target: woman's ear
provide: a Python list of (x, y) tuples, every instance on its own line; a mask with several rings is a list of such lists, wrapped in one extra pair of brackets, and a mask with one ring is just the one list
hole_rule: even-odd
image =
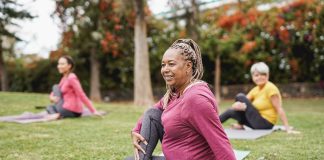
[(69, 64), (68, 63), (69, 71), (72, 71), (72, 66), (73, 65)]
[(187, 69), (192, 69), (192, 65), (193, 66), (191, 61), (188, 60), (186, 65)]

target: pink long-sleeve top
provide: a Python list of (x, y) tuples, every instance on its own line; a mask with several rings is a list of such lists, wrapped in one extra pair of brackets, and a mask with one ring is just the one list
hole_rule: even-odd
[[(208, 160), (235, 160), (235, 156), (230, 143), (225, 133), (218, 116), (218, 107), (214, 96), (206, 83), (198, 83), (185, 90), (182, 96), (172, 98), (165, 109), (162, 108), (163, 105), (161, 100), (153, 106), (163, 111), (161, 118), (165, 133), (163, 137), (162, 145), (162, 149), (166, 159), (169, 160), (201, 160), (199, 159)], [(142, 125), (142, 119), (140, 119), (133, 131), (139, 133)]]
[(80, 82), (77, 77), (74, 73), (70, 73), (67, 77), (62, 77), (61, 81), (60, 79), (59, 87), (62, 93), (63, 101), (63, 108), (77, 113), (82, 113), (83, 109), (83, 105), (84, 103), (93, 114), (96, 110), (84, 92), (81, 86)]

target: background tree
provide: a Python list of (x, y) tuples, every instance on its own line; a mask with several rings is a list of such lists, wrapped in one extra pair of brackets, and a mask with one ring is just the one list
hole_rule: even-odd
[[(264, 61), (269, 65), (271, 72), (271, 81), (283, 84), (297, 82), (310, 82), (324, 85), (323, 80), (324, 55), (323, 48), (324, 35), (323, 26), (323, 8), (324, 2), (317, 0), (306, 1), (298, 0), (284, 4), (278, 5), (277, 1), (268, 0), (260, 1), (241, 1), (239, 6), (237, 2), (208, 9), (203, 5), (208, 2), (199, 0), (200, 18), (201, 24), (198, 29), (200, 38), (198, 42), (201, 47), (205, 72), (203, 79), (209, 83), (214, 83), (217, 90), (216, 95), (221, 93), (219, 85), (247, 84), (251, 83), (249, 68), (254, 62)], [(89, 80), (91, 63), (90, 58), (90, 51), (95, 45), (96, 53), (96, 59), (99, 63), (100, 83), (100, 91), (106, 100), (131, 100), (134, 93), (134, 57), (134, 28), (136, 14), (134, 4), (126, 0), (80, 1), (58, 1), (57, 15), (61, 16), (63, 27), (62, 39), (58, 50), (51, 52), (50, 60), (30, 56), (8, 57), (9, 49), (4, 50), (5, 63), (7, 67), (9, 86), (10, 91), (23, 91), (44, 92), (48, 93), (51, 85), (60, 79), (56, 69), (56, 62), (58, 57), (63, 54), (71, 54), (76, 60), (76, 72), (86, 92), (90, 92), (91, 84)], [(186, 38), (191, 35), (186, 28), (186, 17), (178, 12), (168, 12), (163, 19), (159, 16), (149, 16), (148, 8), (144, 6), (145, 18), (147, 25), (147, 37), (144, 41), (148, 43), (150, 68), (154, 94), (158, 99), (163, 96), (165, 84), (159, 72), (162, 55), (173, 41), (179, 38)], [(171, 7), (178, 10), (183, 6), (191, 6), (191, 1), (183, 1), (179, 8)], [(226, 89), (221, 91), (226, 94)], [(97, 27), (92, 26), (97, 23)], [(97, 21), (95, 17), (99, 17)]]
[(144, 105), (148, 106), (153, 104), (153, 96), (150, 76), (149, 63), (149, 59), (147, 39), (147, 25), (145, 12), (145, 8), (146, 4), (144, 0), (134, 0), (135, 14), (136, 15), (135, 22), (135, 35), (134, 39), (135, 47), (135, 57), (134, 62), (135, 60), (134, 83), (134, 101), (136, 105)]
[(320, 81), (323, 85), (324, 83), (324, 71), (323, 73), (324, 67), (324, 25), (324, 11), (323, 7), (324, 3), (322, 0), (320, 3), (321, 4), (314, 4), (316, 11), (312, 13), (318, 16), (316, 17), (315, 18), (318, 24), (316, 28), (315, 34), (314, 45), (312, 48), (314, 48), (315, 56), (314, 54), (315, 60), (315, 67), (316, 65), (315, 71), (317, 71), (316, 78), (315, 76), (315, 81)]
[(117, 57), (120, 51), (119, 44), (124, 40), (117, 35), (122, 33), (123, 29), (126, 28), (121, 22), (122, 15), (120, 1), (110, 0), (89, 1), (83, 0), (78, 1), (58, 0), (57, 3), (57, 8), (55, 13), (59, 16), (62, 22), (64, 31), (63, 41), (59, 50), (61, 54), (67, 54), (67, 53), (76, 55), (80, 54), (87, 55), (90, 66), (90, 98), (95, 101), (101, 101), (100, 82), (100, 69), (101, 67), (100, 60), (109, 54)]
[[(220, 76), (223, 80), (223, 84), (233, 84), (249, 82), (250, 76), (248, 73), (250, 66), (257, 61), (264, 61), (269, 64), (271, 71), (277, 74), (272, 74), (271, 79), (277, 82), (281, 82), (286, 83), (294, 81), (319, 81), (319, 76), (306, 76), (306, 74), (313, 73), (313, 75), (319, 75), (317, 66), (321, 66), (315, 57), (321, 57), (320, 46), (315, 47), (314, 44), (321, 41), (321, 34), (314, 35), (316, 30), (321, 31), (317, 26), (320, 13), (323, 3), (319, 1), (309, 1), (297, 0), (281, 7), (277, 7), (277, 2), (269, 0), (264, 1), (240, 1), (239, 2), (221, 6), (216, 9), (204, 11), (203, 16), (203, 31), (202, 45), (204, 49), (208, 54), (210, 59), (215, 59), (215, 79), (216, 97), (220, 90)], [(229, 64), (224, 75), (218, 74), (227, 60)], [(236, 67), (241, 65), (241, 69)], [(317, 80), (313, 79), (317, 77)]]
[[(310, 75), (319, 75), (318, 70), (319, 64), (315, 57), (318, 56), (320, 47), (315, 47), (314, 45), (317, 40), (320, 40), (320, 36), (315, 36), (316, 30), (318, 30), (320, 10), (323, 6), (320, 1), (309, 1), (297, 0), (284, 6), (267, 10), (261, 12), (256, 20), (258, 22), (251, 28), (246, 28), (245, 32), (250, 34), (249, 36), (252, 41), (246, 41), (242, 47), (242, 50), (246, 49), (249, 51), (244, 54), (246, 60), (245, 66), (248, 67), (256, 61), (264, 61), (268, 63), (272, 72), (281, 74), (274, 74), (271, 76), (272, 80), (283, 83), (313, 81), (319, 81), (319, 76), (307, 76)], [(250, 47), (248, 42), (255, 42), (256, 46)]]
[[(199, 7), (201, 4), (200, 0), (194, 0), (186, 1), (188, 0), (175, 1), (169, 0), (168, 3), (171, 8), (171, 12), (173, 12), (173, 16), (169, 19), (173, 19), (175, 23), (175, 25), (178, 25), (178, 20), (184, 20), (185, 22), (184, 35), (181, 35), (185, 38), (190, 38), (197, 42), (198, 42), (200, 35), (199, 29), (200, 23), (200, 11)], [(180, 11), (184, 11), (184, 14), (180, 13), (177, 12)]]
[[(222, 69), (221, 65), (223, 56), (231, 57), (235, 57), (233, 54), (237, 53), (240, 44), (242, 40), (240, 35), (242, 34), (242, 26), (234, 23), (239, 19), (243, 19), (243, 14), (240, 10), (240, 3), (236, 4), (225, 5), (214, 10), (210, 10), (205, 12), (203, 18), (204, 16), (204, 25), (208, 27), (203, 33), (204, 38), (203, 39), (203, 47), (207, 53), (209, 58), (214, 59), (215, 66), (214, 69), (214, 83), (215, 93), (217, 100), (221, 101), (221, 73)], [(229, 11), (233, 11), (234, 9), (234, 14), (230, 14)]]
[[(1, 1), (0, 2), (0, 51), (0, 68), (1, 86), (1, 90), (4, 91), (8, 90), (8, 78), (4, 57), (5, 48), (3, 46), (3, 41), (8, 41), (11, 39), (18, 41), (22, 40), (21, 39), (15, 35), (15, 33), (8, 28), (12, 27), (15, 27), (20, 26), (14, 21), (19, 20), (30, 19), (34, 17), (27, 11), (21, 9), (22, 5), (21, 5), (16, 2), (12, 0), (3, 0)], [(10, 49), (9, 52), (10, 54)]]

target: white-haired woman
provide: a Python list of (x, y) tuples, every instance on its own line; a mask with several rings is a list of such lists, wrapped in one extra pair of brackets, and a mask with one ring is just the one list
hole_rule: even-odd
[(240, 92), (235, 99), (236, 102), (226, 111), (220, 115), (220, 119), (222, 123), (231, 118), (232, 118), (238, 121), (238, 124), (233, 125), (233, 128), (238, 129), (243, 129), (243, 124), (253, 129), (272, 129), (277, 122), (278, 116), (279, 116), (283, 123), (287, 132), (289, 133), (293, 132), (289, 126), (285, 111), (282, 106), (282, 98), (279, 89), (273, 83), (269, 81), (269, 67), (263, 62), (260, 62), (253, 64), (250, 71), (252, 76), (252, 80), (256, 85), (246, 96)]

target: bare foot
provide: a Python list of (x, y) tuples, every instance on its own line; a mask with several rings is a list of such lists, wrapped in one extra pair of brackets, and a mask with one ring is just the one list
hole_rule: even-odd
[(231, 129), (241, 130), (245, 130), (244, 129), (243, 125), (237, 124), (232, 124), (231, 127)]
[(56, 114), (50, 114), (46, 116), (46, 119), (49, 120), (54, 120), (59, 119), (60, 115), (59, 113), (54, 113)]

